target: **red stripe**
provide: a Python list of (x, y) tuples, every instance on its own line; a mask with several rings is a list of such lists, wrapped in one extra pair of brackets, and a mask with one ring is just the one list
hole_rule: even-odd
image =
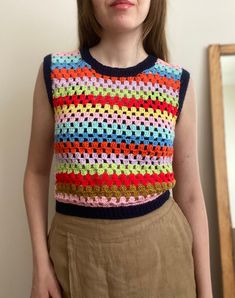
[(73, 104), (76, 106), (79, 104), (85, 105), (90, 103), (94, 106), (99, 103), (103, 108), (107, 104), (111, 105), (109, 106), (118, 105), (120, 108), (125, 106), (128, 108), (134, 107), (138, 109), (138, 108), (142, 107), (147, 110), (148, 108), (152, 108), (154, 111), (159, 110), (162, 112), (166, 111), (174, 116), (177, 115), (178, 107), (175, 107), (171, 104), (164, 101), (161, 101), (156, 98), (155, 100), (151, 99), (146, 100), (141, 98), (139, 99), (133, 98), (135, 97), (129, 98), (125, 97), (121, 98), (118, 96), (113, 97), (113, 98), (109, 95), (104, 96), (100, 95), (96, 96), (92, 94), (86, 95), (82, 94), (80, 95), (62, 96), (53, 99), (53, 105), (56, 107), (60, 106)]
[(160, 184), (164, 183), (170, 183), (174, 181), (174, 172), (165, 174), (164, 173), (156, 174), (132, 174), (128, 175), (122, 174), (119, 175), (115, 174), (110, 175), (106, 173), (100, 175), (96, 174), (92, 175), (88, 174), (84, 175), (72, 173), (60, 173), (56, 172), (56, 183), (62, 183), (73, 184), (77, 186), (90, 186), (94, 187), (98, 185), (98, 186), (102, 186), (106, 185), (110, 187), (113, 185), (120, 187), (124, 185), (127, 187), (131, 185), (139, 186), (140, 185), (147, 186), (150, 182), (150, 184), (155, 185), (158, 181)]

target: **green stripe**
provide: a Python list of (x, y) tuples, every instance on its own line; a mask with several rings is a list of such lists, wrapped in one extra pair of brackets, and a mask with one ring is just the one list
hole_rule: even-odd
[(114, 97), (115, 96), (131, 98), (133, 97), (137, 99), (140, 98), (146, 99), (150, 98), (154, 100), (156, 97), (159, 101), (166, 102), (173, 105), (174, 107), (178, 106), (178, 98), (162, 93), (161, 93), (157, 90), (153, 92), (151, 91), (147, 91), (146, 93), (142, 90), (131, 90), (131, 91), (126, 89), (122, 90), (121, 90), (117, 88), (114, 92), (112, 88), (106, 88), (91, 86), (76, 86), (78, 85), (74, 86), (55, 88), (53, 91), (53, 98), (57, 98), (61, 96), (69, 96), (77, 94), (78, 95), (83, 94), (87, 95), (92, 94), (96, 96), (100, 95), (104, 96), (109, 95)]
[(130, 164), (128, 165), (124, 165), (122, 164), (118, 165), (115, 163), (111, 164), (107, 163), (102, 163), (98, 164), (98, 163), (92, 165), (88, 163), (84, 165), (85, 164), (76, 163), (78, 164), (61, 163), (59, 162), (56, 166), (56, 171), (62, 173), (72, 173), (85, 175), (89, 173), (90, 175), (97, 174), (102, 175), (104, 172), (110, 175), (114, 174), (114, 173), (118, 174), (118, 175), (123, 173), (127, 175), (132, 174), (137, 174), (139, 173), (144, 174), (148, 173), (149, 174), (158, 174), (162, 173), (166, 174), (170, 172), (171, 173), (173, 172), (171, 163), (166, 164), (162, 165), (134, 165)]

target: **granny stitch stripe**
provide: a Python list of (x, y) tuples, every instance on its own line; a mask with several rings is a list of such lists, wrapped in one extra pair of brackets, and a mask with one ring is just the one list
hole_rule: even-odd
[(175, 134), (175, 127), (181, 112), (190, 76), (189, 72), (179, 65), (167, 63), (163, 60), (152, 55), (148, 55), (146, 59), (134, 66), (125, 68), (110, 67), (102, 64), (92, 57), (87, 47), (82, 49), (68, 52), (57, 52), (46, 55), (43, 60), (44, 77), (49, 100), (54, 113), (55, 120), (54, 133), (54, 152), (56, 161), (54, 195), (56, 202), (56, 211), (65, 214), (83, 217), (104, 218), (127, 218), (143, 215), (161, 206), (170, 197), (170, 191), (176, 184), (172, 165), (174, 149), (173, 145)]

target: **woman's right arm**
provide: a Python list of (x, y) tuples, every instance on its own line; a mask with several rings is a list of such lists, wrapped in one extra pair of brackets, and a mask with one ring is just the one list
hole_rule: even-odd
[(31, 127), (31, 133), (28, 151), (28, 156), (24, 176), (23, 192), (31, 240), (33, 257), (33, 284), (31, 298), (38, 297), (61, 297), (59, 293), (59, 285), (56, 280), (48, 252), (47, 241), (48, 219), (48, 197), (50, 173), (53, 156), (54, 126), (54, 114), (48, 98), (43, 72), (43, 63), (41, 63), (37, 76), (33, 96), (33, 107)]

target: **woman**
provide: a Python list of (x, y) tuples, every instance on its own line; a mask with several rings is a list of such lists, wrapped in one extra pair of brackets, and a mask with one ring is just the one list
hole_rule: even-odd
[[(78, 2), (79, 28), (79, 50), (53, 53), (45, 56), (39, 70), (35, 86), (31, 137), (24, 183), (24, 192), (33, 249), (33, 281), (31, 298), (48, 297), (139, 297), (143, 298), (158, 297), (194, 297), (207, 298), (212, 297), (209, 257), (209, 240), (207, 218), (199, 174), (196, 137), (196, 109), (193, 82), (188, 71), (181, 66), (169, 64), (165, 34), (166, 0), (142, 0), (118, 1), (110, 0), (79, 1)], [(47, 240), (47, 215), (49, 176), (54, 151), (57, 162), (54, 193), (56, 201), (56, 210)]]

